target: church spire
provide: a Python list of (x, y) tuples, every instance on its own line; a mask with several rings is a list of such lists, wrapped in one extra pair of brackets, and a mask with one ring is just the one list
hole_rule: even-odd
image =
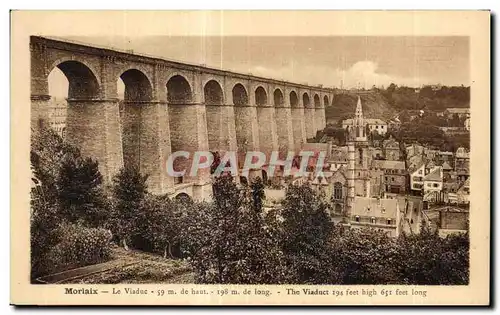
[(353, 129), (355, 133), (355, 141), (365, 141), (367, 140), (366, 135), (365, 125), (363, 116), (362, 107), (360, 96), (358, 96), (358, 99), (356, 107), (355, 115), (353, 121)]
[(355, 119), (358, 120), (363, 120), (363, 116), (362, 107), (360, 96), (358, 96), (357, 104), (355, 114)]

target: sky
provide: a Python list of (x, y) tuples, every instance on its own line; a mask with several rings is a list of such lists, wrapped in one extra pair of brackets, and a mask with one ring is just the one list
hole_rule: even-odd
[[(326, 87), (347, 88), (370, 88), (374, 85), (378, 87), (386, 87), (391, 83), (415, 87), (427, 84), (462, 85), (469, 86), (469, 37), (452, 36), (448, 37), (434, 36), (423, 37), (375, 36), (331, 36), (301, 37), (293, 36), (267, 37), (259, 36), (249, 37), (243, 36), (209, 37), (195, 36), (189, 37), (143, 36), (141, 37), (70, 37), (66, 39), (88, 44), (123, 50), (132, 50), (136, 53), (216, 68), (312, 85), (321, 84)], [(54, 70), (49, 77), (49, 91), (52, 96), (66, 97), (68, 83), (61, 71)], [(119, 94), (123, 94), (123, 84), (119, 82)]]

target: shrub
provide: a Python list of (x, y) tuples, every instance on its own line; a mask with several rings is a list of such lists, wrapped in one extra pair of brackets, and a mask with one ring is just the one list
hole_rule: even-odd
[(179, 245), (180, 223), (179, 221), (182, 214), (182, 208), (177, 200), (172, 201), (166, 196), (158, 196), (147, 194), (140, 206), (140, 213), (138, 214), (136, 234), (131, 244), (136, 248), (160, 254), (165, 258), (169, 257), (172, 258), (182, 256), (178, 249)]
[(127, 243), (138, 234), (141, 223), (141, 216), (142, 206), (144, 199), (147, 194), (147, 175), (142, 175), (136, 167), (124, 167), (120, 171), (113, 179), (112, 196), (113, 194), (112, 205), (113, 212), (111, 216), (110, 223), (113, 233), (119, 237), (124, 247), (128, 249)]
[[(214, 189), (214, 202), (210, 204), (203, 203), (195, 204), (190, 207), (186, 208), (186, 215), (181, 216), (180, 227), (180, 235), (181, 248), (185, 256), (192, 266), (196, 274), (196, 281), (202, 283), (227, 283), (250, 284), (281, 283), (282, 273), (280, 260), (282, 256), (277, 239), (272, 237), (274, 230), (266, 227), (264, 216), (256, 211), (251, 191), (245, 191), (241, 189), (228, 177), (221, 176), (216, 179), (213, 185)], [(273, 218), (267, 218), (270, 222)]]
[(53, 264), (55, 270), (66, 269), (104, 262), (110, 259), (111, 249), (110, 243), (111, 235), (109, 231), (101, 228), (89, 228), (75, 224), (62, 224), (58, 232), (61, 241), (47, 254), (47, 261)]

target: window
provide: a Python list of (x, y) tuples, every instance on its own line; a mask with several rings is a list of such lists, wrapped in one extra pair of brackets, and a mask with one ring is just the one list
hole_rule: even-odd
[(394, 182), (394, 177), (391, 177), (391, 181)]
[(355, 216), (355, 220), (356, 222), (360, 222), (360, 217), (359, 216)]
[(384, 126), (381, 126), (381, 129), (384, 129)]
[(377, 124), (376, 128), (377, 130), (379, 126)]
[(431, 187), (431, 183), (427, 183), (427, 187)]
[(392, 224), (392, 220), (391, 219), (387, 219), (387, 224), (390, 225)]
[(418, 173), (420, 176), (422, 174), (422, 170), (419, 170)]
[(371, 217), (370, 222), (373, 224), (377, 223), (376, 222), (375, 217)]
[(340, 204), (336, 204), (335, 207), (335, 212), (340, 214), (342, 212), (342, 208)]
[(433, 186), (435, 188), (437, 188), (439, 186), (438, 183), (434, 183)]
[(339, 200), (343, 198), (342, 185), (340, 182), (336, 182), (334, 185), (334, 199)]
[(183, 177), (181, 176), (177, 177), (174, 177), (174, 184), (182, 184), (183, 182)]

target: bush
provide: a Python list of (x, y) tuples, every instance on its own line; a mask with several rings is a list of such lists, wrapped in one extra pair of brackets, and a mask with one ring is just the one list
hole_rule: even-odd
[(111, 251), (111, 235), (109, 231), (101, 228), (89, 228), (75, 224), (62, 224), (57, 232), (61, 240), (47, 255), (47, 262), (53, 265), (53, 270), (58, 270), (74, 268), (87, 265), (101, 263), (110, 259)]
[(279, 245), (279, 239), (272, 235), (275, 231), (274, 227), (268, 228), (265, 223), (265, 219), (272, 222), (274, 218), (265, 215), (257, 211), (260, 206), (257, 190), (255, 196), (248, 190), (240, 189), (229, 177), (218, 177), (213, 184), (214, 190), (214, 202), (210, 204), (202, 203), (194, 204), (186, 209), (186, 215), (181, 216), (180, 225), (180, 234), (181, 250), (194, 269), (196, 276), (196, 281), (200, 283), (225, 283), (252, 284), (283, 283), (282, 254)]
[(113, 178), (112, 197), (112, 213), (110, 217), (110, 225), (113, 232), (120, 240), (125, 248), (128, 249), (127, 242), (130, 242), (134, 237), (140, 233), (139, 229), (141, 224), (144, 198), (147, 194), (147, 175), (142, 175), (136, 167), (126, 167), (121, 169), (117, 175)]
[(141, 204), (140, 211), (138, 215), (136, 232), (133, 236), (131, 245), (135, 248), (160, 254), (165, 258), (181, 257), (179, 246), (179, 237), (181, 226), (179, 221), (183, 208), (180, 201), (176, 200), (171, 200), (166, 196), (156, 196), (151, 194), (147, 194)]

